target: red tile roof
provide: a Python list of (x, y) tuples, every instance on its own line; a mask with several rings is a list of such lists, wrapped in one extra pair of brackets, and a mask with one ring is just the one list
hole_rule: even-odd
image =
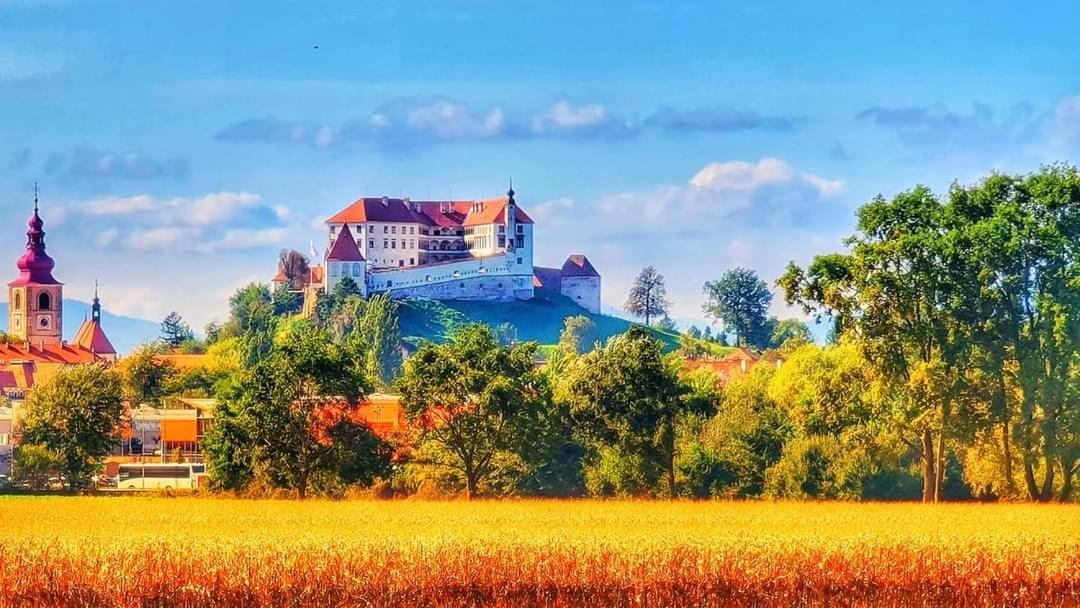
[(0, 364), (16, 361), (32, 361), (38, 363), (55, 363), (68, 364), (93, 363), (96, 359), (95, 355), (89, 351), (81, 347), (66, 343), (62, 344), (37, 344), (31, 345), (21, 342), (0, 343)]
[(335, 261), (354, 262), (362, 262), (364, 259), (347, 225), (346, 225), (336, 239), (330, 251), (327, 255), (327, 260)]
[(561, 271), (562, 277), (599, 277), (599, 274), (584, 255), (570, 255), (562, 267)]
[[(357, 200), (349, 206), (328, 219), (326, 224), (360, 223), (369, 221), (388, 222), (413, 223), (446, 228), (481, 225), (504, 222), (507, 197), (477, 201), (407, 201), (401, 198), (386, 198), (366, 197)], [(517, 205), (516, 219), (520, 223), (533, 223), (532, 219)], [(475, 206), (481, 207), (474, 211)]]
[(102, 328), (100, 322), (93, 319), (88, 319), (81, 325), (72, 342), (72, 345), (89, 351), (95, 354), (102, 355), (115, 355), (117, 353)]
[[(483, 207), (478, 211), (470, 211), (464, 223), (465, 226), (472, 226), (505, 223), (505, 209), (507, 205), (507, 198), (503, 198), (481, 201)], [(520, 206), (515, 205), (516, 212), (515, 217), (517, 222), (524, 224), (532, 224), (533, 220), (522, 210)]]

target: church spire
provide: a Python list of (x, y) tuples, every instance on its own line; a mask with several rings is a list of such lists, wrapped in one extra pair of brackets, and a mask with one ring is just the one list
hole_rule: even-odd
[(91, 321), (100, 322), (101, 314), (101, 307), (98, 292), (98, 282), (95, 278), (94, 289), (94, 296), (92, 301), (91, 314)]

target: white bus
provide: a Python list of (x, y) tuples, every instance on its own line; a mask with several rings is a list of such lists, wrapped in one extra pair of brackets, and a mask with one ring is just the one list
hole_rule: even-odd
[(206, 473), (205, 465), (196, 463), (126, 463), (119, 465), (119, 470), (117, 476), (117, 489), (124, 490), (192, 489), (197, 489), (204, 480)]

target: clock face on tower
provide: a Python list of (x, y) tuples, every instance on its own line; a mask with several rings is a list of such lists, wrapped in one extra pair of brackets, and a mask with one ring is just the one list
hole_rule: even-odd
[(47, 315), (39, 315), (37, 323), (37, 327), (40, 329), (46, 330), (51, 328), (51, 317)]

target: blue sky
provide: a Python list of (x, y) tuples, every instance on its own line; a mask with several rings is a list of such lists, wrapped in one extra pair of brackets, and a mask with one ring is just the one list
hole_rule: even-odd
[(509, 1), (299, 2), (0, 0), (0, 218), (8, 228), (0, 250), (15, 266), (35, 179), (40, 182), (49, 243), (70, 296), (87, 298), (97, 277), (107, 308), (157, 320), (174, 308), (198, 326), (225, 315), (225, 297), (240, 284), (271, 277), (278, 249), (322, 242), (321, 219), (362, 195), (470, 198), (500, 194), (512, 175), (519, 200), (538, 220), (537, 262), (556, 265), (570, 253), (586, 253), (605, 277), (604, 302), (620, 306), (631, 278), (642, 265), (654, 264), (668, 279), (674, 317), (699, 317), (702, 283), (737, 265), (750, 266), (771, 282), (788, 262), (836, 249), (852, 228), (854, 208), (880, 192), (888, 195), (922, 182), (942, 191), (954, 180), (969, 182), (992, 170), (1029, 171), (1048, 161), (1072, 161), (1080, 146), (1080, 9), (1070, 2), (904, 2), (881, 8), (867, 2), (513, 2)]

